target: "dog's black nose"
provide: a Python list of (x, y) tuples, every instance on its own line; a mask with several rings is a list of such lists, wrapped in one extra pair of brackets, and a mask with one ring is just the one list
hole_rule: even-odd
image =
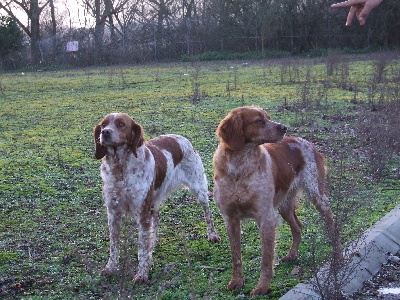
[(279, 125), (279, 129), (282, 133), (286, 133), (287, 131), (287, 127), (281, 124)]
[(104, 128), (101, 132), (101, 133), (105, 139), (106, 138), (107, 138), (111, 136), (111, 132), (109, 130), (105, 129)]

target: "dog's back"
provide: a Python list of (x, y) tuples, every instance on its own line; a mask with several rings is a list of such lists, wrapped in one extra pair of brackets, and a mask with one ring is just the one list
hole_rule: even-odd
[(293, 189), (300, 189), (304, 190), (311, 196), (316, 194), (321, 195), (326, 195), (326, 168), (323, 154), (318, 152), (314, 145), (306, 140), (298, 137), (284, 137), (282, 141), (275, 143), (263, 144), (271, 157), (271, 160), (275, 184), (275, 194), (285, 194), (295, 192)]
[(157, 195), (167, 196), (171, 192), (183, 185), (187, 187), (196, 195), (207, 195), (208, 189), (208, 184), (205, 175), (203, 165), (199, 156), (188, 139), (179, 135), (170, 134), (157, 137), (146, 142), (146, 145), (150, 150), (154, 158), (156, 167), (155, 186), (155, 191)]

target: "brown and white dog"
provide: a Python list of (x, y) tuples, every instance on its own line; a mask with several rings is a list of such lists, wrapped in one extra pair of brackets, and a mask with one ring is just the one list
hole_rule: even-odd
[(293, 238), (289, 253), (284, 257), (282, 261), (290, 261), (298, 257), (298, 248), (301, 238), (302, 224), (295, 213), (296, 205), (300, 197), (299, 193), (304, 190), (312, 199), (317, 209), (323, 217), (333, 245), (336, 257), (340, 260), (342, 255), (340, 241), (335, 237), (335, 226), (327, 193), (327, 186), (325, 178), (326, 170), (323, 157), (310, 142), (300, 138), (292, 137), (284, 137), (287, 129), (284, 125), (271, 121), (269, 116), (261, 107), (249, 106), (234, 109), (221, 121), (216, 132), (220, 142), (213, 159), (214, 175), (214, 198), (223, 216), (230, 242), (233, 272), (233, 276), (227, 287), (230, 290), (240, 289), (244, 284), (244, 276), (242, 268), (240, 220), (248, 218), (255, 219), (258, 225), (261, 235), (262, 249), (261, 272), (258, 284), (251, 293), (253, 296), (268, 293), (273, 272), (275, 233), (279, 218), (277, 212), (289, 223)]
[(132, 214), (137, 223), (138, 231), (138, 270), (134, 282), (147, 282), (149, 278), (149, 270), (159, 225), (159, 211), (161, 206), (171, 192), (184, 185), (196, 196), (203, 209), (208, 229), (208, 240), (214, 242), (221, 240), (214, 228), (212, 216), (208, 202), (208, 186), (201, 159), (187, 139), (178, 135), (164, 135), (148, 141), (144, 141), (143, 128), (125, 113), (113, 113), (106, 116), (94, 129), (95, 157), (103, 160), (100, 168), (103, 184), (103, 197), (107, 208), (110, 239), (110, 256), (108, 262), (103, 271), (104, 275), (110, 275), (118, 271), (121, 219), (124, 214)]

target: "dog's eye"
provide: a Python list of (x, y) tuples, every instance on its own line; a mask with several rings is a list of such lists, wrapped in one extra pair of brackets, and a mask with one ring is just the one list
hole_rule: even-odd
[(263, 119), (256, 119), (255, 123), (258, 125), (265, 125), (266, 123), (267, 122)]
[(106, 126), (106, 123), (102, 123), (101, 126), (103, 128), (107, 127)]
[(121, 128), (125, 126), (126, 125), (122, 122), (118, 122), (117, 125), (120, 129)]

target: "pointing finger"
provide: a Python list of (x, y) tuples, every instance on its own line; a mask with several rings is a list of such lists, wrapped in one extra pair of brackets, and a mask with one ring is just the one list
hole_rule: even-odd
[(336, 3), (331, 5), (331, 8), (344, 8), (349, 7), (360, 4), (365, 3), (365, 0), (349, 0), (344, 2)]

